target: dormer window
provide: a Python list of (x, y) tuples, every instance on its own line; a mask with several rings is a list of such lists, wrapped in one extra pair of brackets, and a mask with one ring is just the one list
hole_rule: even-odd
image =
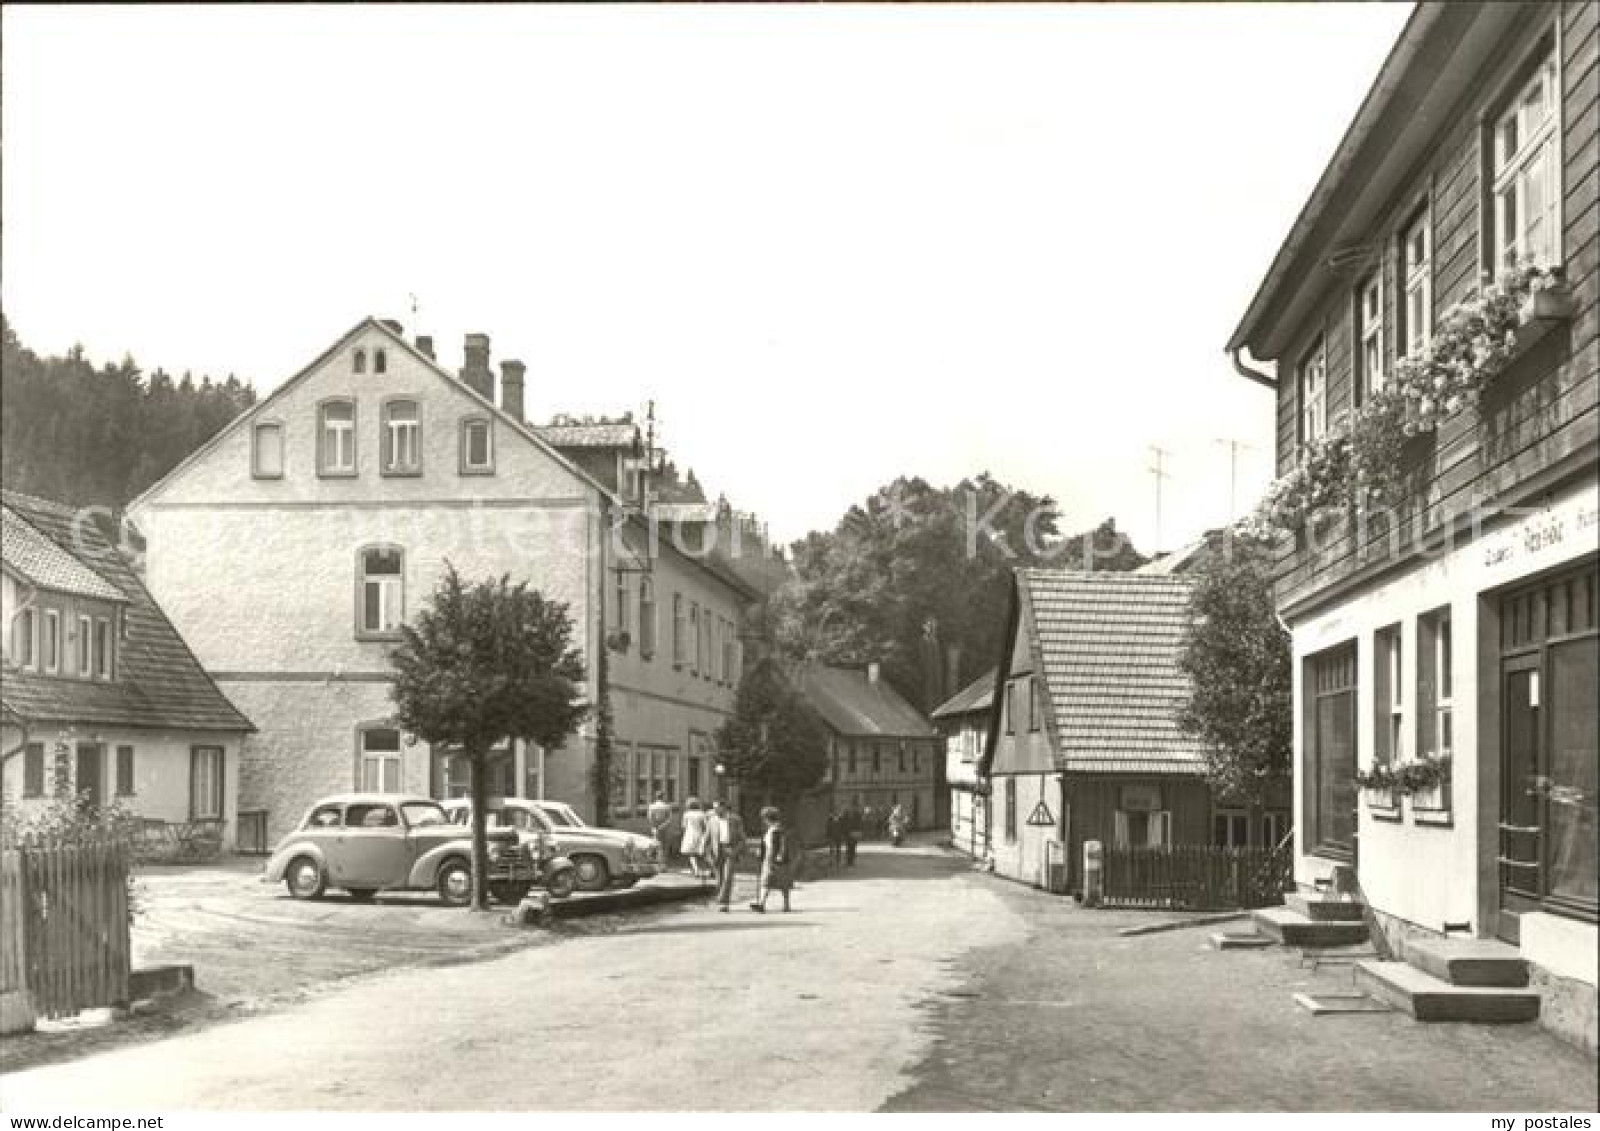
[(382, 431), (382, 471), (388, 475), (415, 475), (421, 472), (421, 457), (420, 412), (417, 402), (408, 400), (387, 401), (383, 408)]
[(488, 417), (468, 417), (461, 422), (460, 449), (460, 470), (462, 475), (489, 474), (493, 471), (492, 426)]
[(255, 478), (273, 479), (282, 477), (284, 473), (284, 432), (282, 422), (264, 421), (255, 425), (253, 432), (252, 473)]
[(355, 406), (351, 400), (336, 400), (323, 403), (319, 408), (318, 445), (318, 472), (324, 476), (352, 476), (356, 474), (356, 451)]
[(354, 351), (352, 364), (353, 372), (357, 374), (364, 374), (366, 371), (366, 355), (365, 350), (359, 348)]

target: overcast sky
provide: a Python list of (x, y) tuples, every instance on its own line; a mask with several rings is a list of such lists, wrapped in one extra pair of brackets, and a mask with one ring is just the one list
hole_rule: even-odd
[(1269, 478), (1270, 393), (1235, 376), (1221, 349), (1409, 13), (1409, 5), (1105, 6), (1071, 7), (4, 9), (4, 310), (26, 345), (53, 354), (80, 342), (92, 358), (245, 377), (266, 393), (369, 312), (436, 336), (444, 363), (457, 367), (464, 332), (489, 332), (495, 357), (527, 362), (529, 415), (637, 410), (655, 398), (666, 442), (711, 490), (763, 515), (783, 539), (833, 524), (848, 505), (902, 472), (945, 484), (982, 470), (1061, 501), (1069, 529), (1112, 515), (1147, 550), (1155, 535), (1151, 445), (1168, 450), (1162, 540), (1169, 548), (1227, 516), (1230, 438), (1241, 441), (1236, 510), (1244, 510)]

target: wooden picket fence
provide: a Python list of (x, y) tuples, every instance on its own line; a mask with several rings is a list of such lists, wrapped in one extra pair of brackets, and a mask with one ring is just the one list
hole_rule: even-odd
[(52, 1018), (70, 1016), (84, 1009), (116, 1005), (128, 1001), (130, 962), (128, 883), (131, 849), (124, 839), (64, 844), (27, 838), (0, 852), (0, 994), (26, 996), (32, 1014)]
[(1205, 846), (1169, 846), (1137, 848), (1105, 848), (1103, 858), (1103, 905), (1111, 907), (1187, 910), (1217, 910), (1248, 909), (1282, 904), (1284, 891), (1292, 887), (1292, 865), (1287, 853), (1273, 848), (1228, 848)]

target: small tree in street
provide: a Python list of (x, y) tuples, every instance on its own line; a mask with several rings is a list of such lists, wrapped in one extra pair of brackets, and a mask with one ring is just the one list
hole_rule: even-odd
[(427, 606), (401, 632), (402, 640), (390, 656), (396, 675), (393, 695), (400, 725), (430, 744), (455, 749), (469, 759), (472, 823), (473, 910), (487, 907), (486, 790), (485, 765), (490, 751), (508, 738), (519, 738), (548, 748), (559, 746), (585, 716), (582, 699), (585, 671), (581, 656), (571, 643), (574, 629), (566, 604), (550, 601), (524, 583), (512, 585), (507, 577), (467, 585), (450, 564)]
[(786, 802), (818, 784), (826, 771), (826, 733), (820, 720), (801, 696), (794, 690), (775, 661), (768, 659), (759, 663), (744, 675), (737, 692), (734, 713), (717, 733), (717, 743), (729, 777), (759, 794), (765, 803)]
[(1202, 567), (1190, 603), (1190, 624), (1180, 664), (1191, 680), (1190, 695), (1180, 714), (1180, 726), (1206, 743), (1208, 782), (1221, 795), (1257, 803), (1268, 780), (1289, 773), (1292, 742), (1291, 650), (1289, 637), (1276, 618), (1271, 581), (1271, 543), (1236, 531)]

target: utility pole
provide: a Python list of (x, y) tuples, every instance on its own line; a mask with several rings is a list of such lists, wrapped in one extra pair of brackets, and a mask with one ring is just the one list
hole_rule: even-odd
[(1235, 438), (1218, 438), (1213, 442), (1229, 447), (1229, 470), (1230, 468), (1227, 520), (1231, 522), (1236, 512), (1236, 487), (1237, 457), (1241, 450), (1251, 449), (1255, 446)]
[(1149, 449), (1154, 457), (1154, 464), (1148, 469), (1155, 479), (1155, 536), (1153, 550), (1155, 555), (1161, 554), (1162, 532), (1162, 512), (1161, 505), (1162, 481), (1171, 475), (1165, 468), (1165, 459), (1170, 453), (1159, 446), (1151, 445)]

